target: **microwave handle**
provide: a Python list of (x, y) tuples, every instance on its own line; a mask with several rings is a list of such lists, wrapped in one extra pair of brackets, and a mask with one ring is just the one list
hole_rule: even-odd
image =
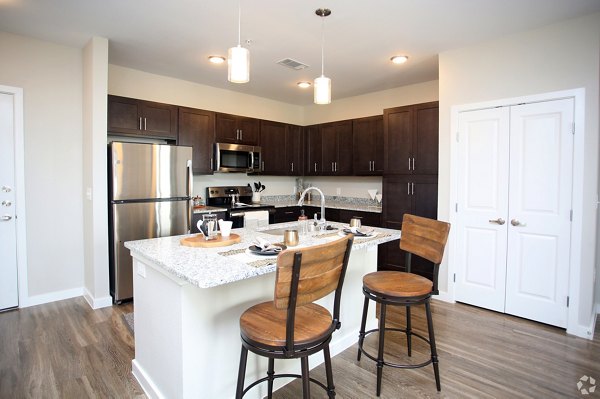
[(254, 170), (254, 151), (250, 151), (248, 154), (249, 158), (249, 165), (248, 170), (249, 172), (253, 172)]

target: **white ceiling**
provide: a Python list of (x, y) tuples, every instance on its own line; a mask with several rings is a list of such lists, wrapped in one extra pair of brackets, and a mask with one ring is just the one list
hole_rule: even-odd
[[(333, 100), (435, 79), (438, 75), (438, 53), (566, 19), (600, 11), (600, 0), (301, 0), (241, 0), (242, 14), (242, 43), (250, 39), (251, 67), (250, 83), (236, 84), (227, 82), (227, 66), (209, 64), (207, 57), (212, 54), (226, 55), (228, 48), (237, 44), (238, 0), (171, 0), (0, 0), (0, 30), (34, 37), (81, 48), (93, 34), (109, 39), (109, 62), (114, 64), (268, 98), (293, 104), (306, 105), (312, 103), (312, 89), (299, 89), (295, 83), (302, 80), (311, 81), (320, 75), (321, 63), (320, 56), (321, 20), (315, 13), (316, 8), (329, 7), (333, 14), (325, 19), (325, 75), (332, 79)], [(277, 61), (289, 57), (309, 65), (305, 70), (297, 71), (277, 65)], [(395, 54), (409, 54), (409, 62), (400, 66), (391, 64), (388, 59)]]

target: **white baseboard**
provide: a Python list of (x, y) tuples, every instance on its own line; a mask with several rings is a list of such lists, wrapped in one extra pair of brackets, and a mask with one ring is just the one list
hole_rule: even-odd
[(83, 294), (83, 287), (60, 291), (50, 292), (50, 293), (33, 296), (29, 296), (24, 304), (20, 302), (19, 307), (23, 308), (62, 300), (82, 296)]
[(147, 396), (152, 399), (157, 398), (166, 398), (147, 375), (143, 369), (134, 358), (132, 361), (132, 373), (135, 378), (138, 382)]
[(450, 303), (455, 303), (455, 301), (450, 294), (446, 291), (440, 291), (438, 295), (432, 296), (432, 299)]
[(92, 309), (97, 309), (112, 306), (112, 297), (109, 295), (104, 297), (96, 298), (93, 297), (87, 288), (83, 287), (83, 295), (85, 299)]

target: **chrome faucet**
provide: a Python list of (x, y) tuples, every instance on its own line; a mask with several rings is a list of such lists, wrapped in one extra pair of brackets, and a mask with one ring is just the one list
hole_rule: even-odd
[(297, 204), (298, 206), (302, 206), (304, 202), (304, 200), (306, 193), (310, 190), (315, 190), (320, 194), (321, 198), (321, 217), (318, 223), (319, 225), (319, 229), (321, 230), (325, 230), (327, 226), (326, 227), (325, 210), (325, 196), (321, 190), (319, 188), (315, 187), (309, 187), (303, 191)]

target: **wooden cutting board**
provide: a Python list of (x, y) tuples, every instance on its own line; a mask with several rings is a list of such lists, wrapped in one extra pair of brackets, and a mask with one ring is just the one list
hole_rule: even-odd
[(211, 247), (216, 247), (227, 246), (232, 245), (241, 241), (241, 237), (237, 234), (231, 233), (229, 237), (223, 237), (219, 234), (216, 239), (206, 240), (202, 234), (198, 234), (194, 236), (184, 238), (180, 240), (180, 244), (184, 246), (195, 247), (202, 247), (206, 248)]

